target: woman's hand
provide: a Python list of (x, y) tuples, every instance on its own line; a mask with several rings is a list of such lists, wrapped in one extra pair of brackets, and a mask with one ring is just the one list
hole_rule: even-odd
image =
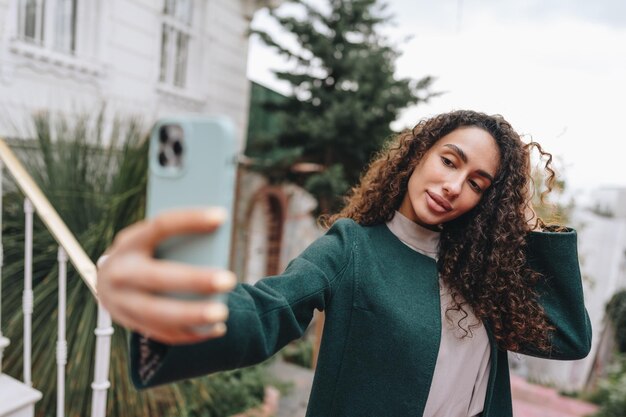
[[(98, 263), (97, 289), (100, 300), (116, 322), (151, 338), (169, 344), (191, 343), (224, 335), (226, 331), (227, 308), (223, 303), (216, 301), (185, 301), (162, 295), (166, 293), (185, 292), (210, 295), (230, 291), (237, 283), (233, 273), (229, 271), (195, 267), (170, 261), (153, 259), (154, 250), (160, 242), (169, 237), (183, 234), (212, 232), (222, 224), (227, 214), (221, 209), (172, 211), (131, 225), (117, 234), (112, 245)], [(209, 332), (201, 333), (193, 329), (211, 324)]]

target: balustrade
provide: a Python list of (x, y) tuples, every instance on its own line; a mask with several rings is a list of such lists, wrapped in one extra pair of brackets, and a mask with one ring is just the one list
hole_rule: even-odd
[[(28, 393), (33, 403), (40, 398), (34, 390), (27, 389), (32, 386), (31, 364), (32, 336), (32, 316), (34, 312), (32, 278), (33, 217), (37, 214), (59, 245), (58, 252), (58, 337), (56, 343), (57, 381), (57, 416), (65, 416), (65, 376), (67, 360), (66, 316), (67, 266), (69, 260), (93, 295), (98, 307), (97, 327), (94, 334), (97, 339), (94, 369), (94, 379), (91, 385), (93, 391), (91, 417), (103, 417), (106, 413), (107, 390), (111, 386), (108, 379), (111, 339), (113, 329), (110, 315), (98, 302), (95, 285), (96, 279), (96, 268), (44, 195), (4, 141), (0, 138), (0, 391), (4, 390), (2, 383), (15, 385), (15, 381), (2, 373), (2, 364), (3, 352), (10, 344), (9, 339), (3, 336), (1, 311), (2, 299), (2, 270), (3, 266), (2, 229), (2, 187), (4, 168), (11, 174), (18, 187), (24, 195), (25, 231), (23, 311), (24, 321), (23, 350), (23, 389), (14, 391)], [(0, 407), (0, 416), (11, 415), (5, 414)], [(17, 397), (16, 404), (21, 402)]]

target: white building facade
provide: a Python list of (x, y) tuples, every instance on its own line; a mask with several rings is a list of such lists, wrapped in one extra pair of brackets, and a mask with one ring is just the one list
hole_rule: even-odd
[(592, 208), (597, 213), (608, 217), (621, 218), (626, 218), (626, 188), (614, 187), (607, 187), (603, 188), (600, 188), (592, 192), (592, 201), (594, 202)]
[(221, 114), (230, 117), (237, 126), (239, 145), (243, 147), (249, 102), (249, 84), (246, 75), (249, 24), (255, 11), (271, 2), (263, 0), (0, 0), (0, 136), (11, 137), (20, 136), (19, 129), (33, 112), (44, 110), (60, 111), (66, 114), (96, 111), (104, 104), (113, 113), (140, 115), (150, 122), (164, 114)]

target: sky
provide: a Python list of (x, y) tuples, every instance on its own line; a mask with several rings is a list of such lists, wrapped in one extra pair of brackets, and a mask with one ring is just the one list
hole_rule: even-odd
[[(405, 109), (392, 127), (396, 129), (413, 126), (420, 119), (455, 109), (471, 109), (504, 116), (524, 138), (536, 140), (557, 159), (560, 174), (566, 181), (570, 193), (584, 193), (603, 187), (626, 187), (626, 82), (626, 0), (439, 0), (390, 0), (388, 10), (395, 17), (382, 30), (402, 53), (396, 64), (396, 76), (417, 78), (429, 75), (436, 77), (432, 90), (445, 93), (427, 103)], [(289, 92), (288, 86), (276, 80), (270, 69), (289, 69), (289, 64), (253, 37), (249, 48), (248, 78), (285, 93)], [(277, 32), (266, 12), (259, 11), (251, 24)], [(323, 5), (323, 0), (309, 0), (313, 4)]]

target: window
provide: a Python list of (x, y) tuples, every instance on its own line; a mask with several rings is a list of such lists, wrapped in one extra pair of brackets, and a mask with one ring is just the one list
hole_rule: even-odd
[(18, 0), (18, 39), (67, 53), (74, 54), (76, 50), (77, 0)]
[(57, 50), (74, 53), (76, 49), (76, 22), (77, 0), (56, 0), (55, 20), (54, 46)]
[(19, 4), (19, 16), (18, 14), (19, 22), (19, 33), (21, 38), (37, 43), (42, 43), (43, 39), (43, 16), (44, 2), (41, 0), (22, 0)]
[(192, 0), (165, 0), (163, 15), (163, 20), (161, 44), (161, 56), (159, 81), (163, 83), (173, 85), (182, 88), (186, 87), (187, 83), (188, 63), (188, 53), (192, 30), (192, 19), (193, 7)]

